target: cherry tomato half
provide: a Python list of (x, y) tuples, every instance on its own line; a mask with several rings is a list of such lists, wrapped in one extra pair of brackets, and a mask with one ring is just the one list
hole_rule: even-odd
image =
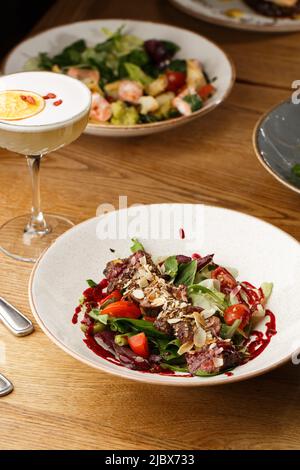
[(240, 324), (239, 329), (243, 330), (244, 327), (249, 323), (250, 317), (250, 311), (248, 307), (244, 304), (236, 304), (227, 308), (224, 313), (224, 318), (225, 322), (227, 325), (231, 325), (237, 320), (241, 320)]
[(186, 81), (186, 74), (182, 72), (171, 71), (167, 71), (166, 73), (168, 81), (167, 91), (177, 92), (180, 88), (184, 86)]
[(224, 268), (220, 267), (219, 267), (212, 271), (211, 278), (219, 280), (220, 284), (220, 288), (222, 292), (227, 293), (228, 293), (237, 285), (236, 281), (232, 275)]
[(104, 316), (106, 314), (112, 317), (125, 318), (137, 319), (141, 316), (141, 312), (138, 306), (132, 302), (121, 300), (110, 304), (101, 311), (101, 312)]
[(149, 349), (148, 340), (144, 332), (139, 333), (139, 334), (132, 336), (128, 338), (128, 343), (133, 352), (140, 356), (144, 358), (148, 358), (150, 354)]

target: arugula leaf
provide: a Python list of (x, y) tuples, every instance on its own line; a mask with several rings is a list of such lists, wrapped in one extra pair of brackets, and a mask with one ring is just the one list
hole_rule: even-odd
[(108, 321), (109, 321), (109, 325), (111, 330), (120, 332), (121, 333), (125, 333), (133, 330), (139, 332), (145, 332), (146, 335), (150, 337), (155, 337), (164, 339), (168, 339), (168, 336), (158, 330), (154, 327), (152, 322), (144, 321), (146, 320), (141, 320), (125, 318), (116, 318), (110, 317)]
[(91, 287), (96, 287), (98, 284), (91, 279), (90, 279), (86, 280), (86, 281), (90, 288)]
[(130, 240), (134, 243), (133, 244), (130, 248), (130, 250), (134, 253), (141, 250), (141, 251), (145, 251), (145, 250), (143, 246), (137, 239), (134, 238)]
[(170, 256), (164, 261), (165, 273), (166, 274), (170, 276), (171, 278), (175, 278), (178, 272), (178, 266), (179, 266), (177, 261), (176, 256)]
[(202, 108), (203, 104), (203, 103), (200, 97), (196, 94), (189, 94), (191, 95), (187, 95), (182, 99), (185, 101), (191, 106), (191, 111), (194, 112)]
[(192, 285), (194, 281), (197, 269), (197, 260), (193, 260), (193, 261), (184, 264), (180, 264), (178, 269), (178, 273), (175, 279), (175, 285), (177, 286), (181, 284), (188, 286)]
[(300, 164), (295, 164), (292, 168), (292, 172), (295, 176), (300, 177)]

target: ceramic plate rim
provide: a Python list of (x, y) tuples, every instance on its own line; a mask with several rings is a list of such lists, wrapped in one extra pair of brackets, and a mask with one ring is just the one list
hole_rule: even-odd
[(142, 131), (146, 129), (154, 129), (166, 127), (172, 127), (172, 123), (177, 124), (186, 123), (212, 111), (226, 101), (232, 90), (236, 80), (236, 68), (233, 60), (229, 54), (218, 44), (207, 37), (192, 30), (180, 27), (172, 24), (152, 21), (147, 21), (122, 18), (98, 18), (94, 19), (77, 21), (56, 26), (40, 31), (31, 36), (27, 37), (15, 46), (7, 53), (2, 62), (1, 69), (5, 75), (7, 62), (17, 49), (29, 40), (35, 39), (41, 34), (46, 33), (50, 33), (60, 28), (81, 24), (87, 24), (97, 21), (102, 22), (113, 20), (113, 21), (128, 22), (135, 24), (138, 23), (145, 23), (163, 27), (172, 27), (186, 33), (191, 33), (208, 42), (220, 51), (224, 56), (224, 58), (228, 63), (231, 73), (230, 83), (223, 97), (217, 101), (213, 102), (190, 115), (191, 116), (182, 116), (158, 122), (146, 124), (141, 124), (125, 126), (99, 124), (91, 123), (88, 124), (85, 132), (89, 130), (104, 130), (113, 133), (116, 131)]
[[(286, 363), (291, 359), (293, 352), (289, 351), (286, 356), (270, 365), (262, 368), (258, 371), (254, 371), (246, 373), (242, 376), (230, 376), (223, 380), (217, 380), (213, 377), (208, 380), (202, 380), (190, 382), (186, 379), (176, 381), (176, 376), (164, 382), (156, 380), (156, 374), (140, 374), (140, 376), (130, 374), (130, 370), (125, 368), (120, 368), (120, 372), (100, 363), (98, 364), (89, 362), (89, 361), (70, 349), (51, 332), (44, 323), (39, 314), (35, 306), (33, 290), (33, 285), (35, 278), (36, 271), (44, 257), (54, 246), (56, 241), (55, 240), (49, 247), (45, 249), (35, 264), (29, 278), (28, 291), (29, 302), (34, 317), (41, 329), (48, 337), (55, 344), (66, 353), (75, 359), (95, 369), (106, 372), (117, 377), (132, 380), (139, 382), (159, 385), (193, 387), (224, 385), (242, 381), (257, 377), (275, 369)], [(256, 220), (289, 238), (290, 240), (299, 244), (299, 241), (291, 235), (278, 227), (255, 216), (239, 211), (223, 207), (205, 204), (194, 204), (203, 206), (205, 208), (210, 208), (237, 214), (245, 218)], [(95, 220), (99, 220), (99, 215), (85, 220), (71, 228), (66, 232), (58, 237), (57, 240), (62, 239), (65, 235), (83, 225), (88, 224)], [(146, 204), (152, 206), (171, 205), (169, 203)], [(175, 203), (171, 204), (181, 206), (185, 203)], [(129, 210), (127, 209), (120, 209), (123, 211)]]

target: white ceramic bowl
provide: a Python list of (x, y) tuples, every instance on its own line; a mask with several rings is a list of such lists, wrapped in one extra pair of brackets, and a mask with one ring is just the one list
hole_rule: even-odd
[(41, 52), (47, 52), (53, 54), (60, 52), (63, 48), (79, 38), (84, 38), (88, 44), (93, 45), (104, 40), (104, 36), (100, 29), (104, 27), (113, 31), (122, 25), (126, 25), (124, 31), (138, 36), (146, 40), (152, 38), (170, 40), (175, 42), (182, 48), (176, 56), (184, 58), (195, 58), (201, 60), (210, 78), (217, 77), (214, 83), (217, 91), (212, 98), (208, 100), (204, 107), (190, 116), (185, 116), (160, 122), (148, 124), (141, 124), (133, 126), (120, 126), (96, 124), (89, 124), (85, 133), (101, 136), (121, 137), (146, 135), (171, 129), (203, 115), (211, 111), (224, 101), (230, 92), (235, 80), (235, 71), (232, 62), (222, 49), (204, 37), (190, 31), (175, 27), (157, 23), (146, 22), (123, 19), (115, 19), (113, 20), (96, 20), (74, 23), (47, 30), (19, 44), (8, 56), (4, 64), (3, 73), (8, 74), (22, 71), (25, 63), (30, 57), (36, 56)]
[[(83, 222), (62, 235), (42, 256), (34, 268), (29, 285), (29, 297), (33, 313), (40, 326), (52, 341), (73, 357), (86, 364), (119, 376), (144, 382), (167, 385), (200, 386), (223, 384), (243, 380), (263, 373), (287, 361), (299, 346), (300, 317), (299, 313), (300, 297), (299, 283), (300, 275), (300, 245), (296, 240), (277, 228), (256, 218), (234, 211), (208, 206), (197, 205), (163, 204), (164, 205), (141, 206), (115, 212)], [(146, 249), (154, 256), (164, 256), (172, 254), (215, 253), (216, 262), (223, 265), (236, 267), (239, 271), (239, 280), (247, 280), (257, 286), (266, 281), (274, 281), (274, 290), (268, 306), (276, 314), (277, 332), (261, 355), (245, 364), (236, 368), (230, 377), (224, 374), (213, 377), (196, 377), (190, 378), (146, 373), (130, 370), (107, 361), (91, 352), (83, 342), (83, 334), (78, 325), (72, 325), (71, 320), (77, 301), (86, 286), (86, 279), (93, 278), (97, 280), (101, 278), (103, 269), (108, 261), (117, 257), (127, 257), (130, 253), (130, 236), (139, 235), (136, 230), (141, 217), (144, 239), (140, 238)], [(184, 228), (187, 237), (183, 240), (178, 236), (179, 228)], [(109, 239), (99, 239), (105, 229), (110, 235)], [(115, 227), (119, 227), (119, 236), (114, 235)], [(265, 325), (263, 321), (259, 328), (265, 332)], [(115, 253), (110, 252), (110, 248), (116, 249)]]

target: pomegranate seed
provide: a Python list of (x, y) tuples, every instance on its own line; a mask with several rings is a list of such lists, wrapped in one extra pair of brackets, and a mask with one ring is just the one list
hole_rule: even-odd
[(64, 102), (60, 99), (56, 101), (52, 104), (55, 106), (58, 106), (62, 104)]
[(193, 260), (197, 259), (201, 259), (202, 258), (200, 254), (196, 253), (192, 254), (192, 259), (195, 259)]
[(34, 105), (36, 104), (36, 100), (31, 96), (29, 95), (25, 96), (27, 95), (20, 95), (20, 98), (24, 101), (25, 101), (30, 104)]
[(51, 99), (55, 99), (57, 96), (53, 93), (49, 93), (43, 97), (45, 100)]
[(185, 233), (183, 228), (180, 228), (179, 233), (181, 239), (184, 239), (185, 237)]

